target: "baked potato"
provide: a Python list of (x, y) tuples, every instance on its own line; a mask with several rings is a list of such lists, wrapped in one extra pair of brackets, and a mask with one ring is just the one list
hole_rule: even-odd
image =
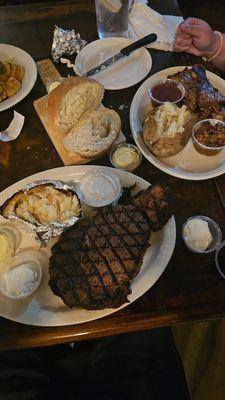
[(165, 104), (157, 108), (152, 109), (145, 118), (143, 130), (143, 138), (144, 142), (151, 152), (158, 157), (170, 157), (180, 152), (185, 146), (190, 138), (193, 126), (195, 122), (195, 118), (187, 108), (186, 106), (179, 108), (175, 105), (171, 103), (165, 103)]

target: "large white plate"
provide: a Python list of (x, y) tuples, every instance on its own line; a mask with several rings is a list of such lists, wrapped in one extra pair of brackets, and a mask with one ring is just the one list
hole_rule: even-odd
[(6, 44), (0, 44), (0, 61), (7, 61), (24, 66), (25, 72), (24, 77), (22, 83), (21, 89), (12, 97), (7, 99), (0, 103), (0, 111), (5, 110), (13, 106), (19, 102), (26, 97), (33, 87), (37, 77), (37, 70), (36, 65), (32, 57), (28, 53), (21, 49), (17, 47)]
[[(161, 170), (169, 174), (183, 179), (194, 180), (202, 180), (212, 178), (221, 175), (225, 172), (225, 150), (215, 156), (204, 156), (199, 153), (194, 149), (191, 138), (185, 148), (175, 156), (164, 158), (158, 158), (152, 154), (145, 144), (142, 137), (143, 126), (142, 125), (144, 118), (147, 113), (151, 108), (151, 104), (147, 92), (150, 86), (157, 80), (166, 78), (167, 76), (175, 73), (185, 68), (184, 66), (182, 67), (172, 67), (161, 71), (153, 75), (142, 84), (133, 98), (130, 110), (130, 124), (133, 136), (136, 143), (139, 148), (148, 161)], [(225, 81), (221, 78), (207, 70), (207, 76), (210, 82), (225, 95)]]
[[(125, 57), (104, 71), (92, 76), (91, 77), (104, 85), (105, 89), (112, 90), (124, 89), (134, 85), (144, 79), (151, 69), (152, 61), (149, 51), (144, 47), (143, 47), (133, 52), (127, 57)], [(105, 61), (105, 60), (119, 52), (122, 48), (127, 46), (132, 43), (131, 39), (119, 38), (112, 38), (100, 39), (92, 42), (83, 48), (76, 58), (75, 65), (78, 71), (81, 75), (89, 70)]]
[[(0, 294), (0, 316), (22, 323), (39, 326), (58, 326), (76, 324), (97, 319), (113, 313), (119, 309), (108, 309), (89, 311), (83, 309), (79, 307), (71, 309), (64, 305), (61, 299), (53, 294), (48, 285), (49, 276), (48, 271), (48, 266), (46, 265), (44, 271), (44, 278), (42, 283), (37, 292), (31, 297), (21, 301), (9, 300)], [(132, 284), (132, 292), (128, 297), (131, 303), (145, 293), (158, 279), (165, 269), (172, 255), (174, 249), (176, 237), (175, 217), (171, 217), (167, 224), (159, 231), (151, 235), (151, 245), (148, 249), (145, 255), (142, 267), (138, 275), (134, 280)], [(19, 190), (27, 184), (38, 180), (49, 179), (54, 179), (61, 180), (66, 182), (73, 181), (77, 182), (83, 174), (94, 168), (99, 168), (118, 175), (122, 185), (128, 185), (137, 184), (137, 192), (141, 189), (145, 189), (149, 186), (148, 182), (139, 177), (127, 172), (106, 167), (82, 166), (71, 166), (53, 169), (33, 175), (14, 184), (0, 193), (0, 205), (11, 195)], [(49, 256), (51, 244), (44, 250)], [(27, 239), (27, 246), (33, 245), (33, 239), (30, 243)], [(120, 309), (130, 304), (125, 303)]]

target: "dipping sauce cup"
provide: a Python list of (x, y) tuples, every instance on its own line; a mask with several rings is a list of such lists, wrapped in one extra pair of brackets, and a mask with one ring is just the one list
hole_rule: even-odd
[(183, 100), (185, 93), (185, 89), (183, 85), (179, 82), (175, 80), (171, 79), (163, 79), (165, 80), (160, 80), (156, 82), (154, 82), (153, 86), (148, 90), (148, 94), (151, 99), (152, 105), (154, 107), (160, 106), (166, 102), (171, 102), (169, 103), (177, 104)]
[(214, 119), (205, 119), (198, 122), (194, 125), (192, 132), (192, 140), (194, 148), (201, 154), (207, 156), (212, 156), (216, 155), (222, 151), (225, 147), (225, 123), (222, 121)]

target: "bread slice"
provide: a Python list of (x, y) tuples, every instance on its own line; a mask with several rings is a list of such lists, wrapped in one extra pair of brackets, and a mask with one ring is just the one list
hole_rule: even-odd
[(115, 140), (118, 136), (121, 128), (121, 121), (119, 115), (113, 110), (102, 107), (92, 112), (84, 114), (77, 125), (73, 127), (71, 131), (65, 136), (63, 143), (66, 148), (67, 149), (84, 157), (90, 158), (102, 155), (111, 147)]
[(77, 124), (80, 118), (85, 112), (94, 110), (100, 106), (104, 93), (104, 87), (96, 81), (92, 79), (81, 77), (71, 77), (62, 82), (59, 86), (49, 93), (48, 98), (48, 108), (52, 125), (60, 129), (63, 133), (67, 133), (73, 126)]

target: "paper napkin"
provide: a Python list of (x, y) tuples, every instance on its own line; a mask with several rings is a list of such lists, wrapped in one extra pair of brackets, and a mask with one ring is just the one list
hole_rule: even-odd
[(172, 51), (172, 47), (176, 31), (178, 26), (184, 19), (181, 17), (166, 15), (162, 15), (155, 11), (147, 5), (145, 0), (135, 0), (132, 5), (130, 9), (128, 23), (128, 32), (129, 38), (135, 41), (153, 32), (157, 34), (157, 41), (146, 46), (146, 47), (150, 48), (154, 48), (160, 50), (168, 51)]

